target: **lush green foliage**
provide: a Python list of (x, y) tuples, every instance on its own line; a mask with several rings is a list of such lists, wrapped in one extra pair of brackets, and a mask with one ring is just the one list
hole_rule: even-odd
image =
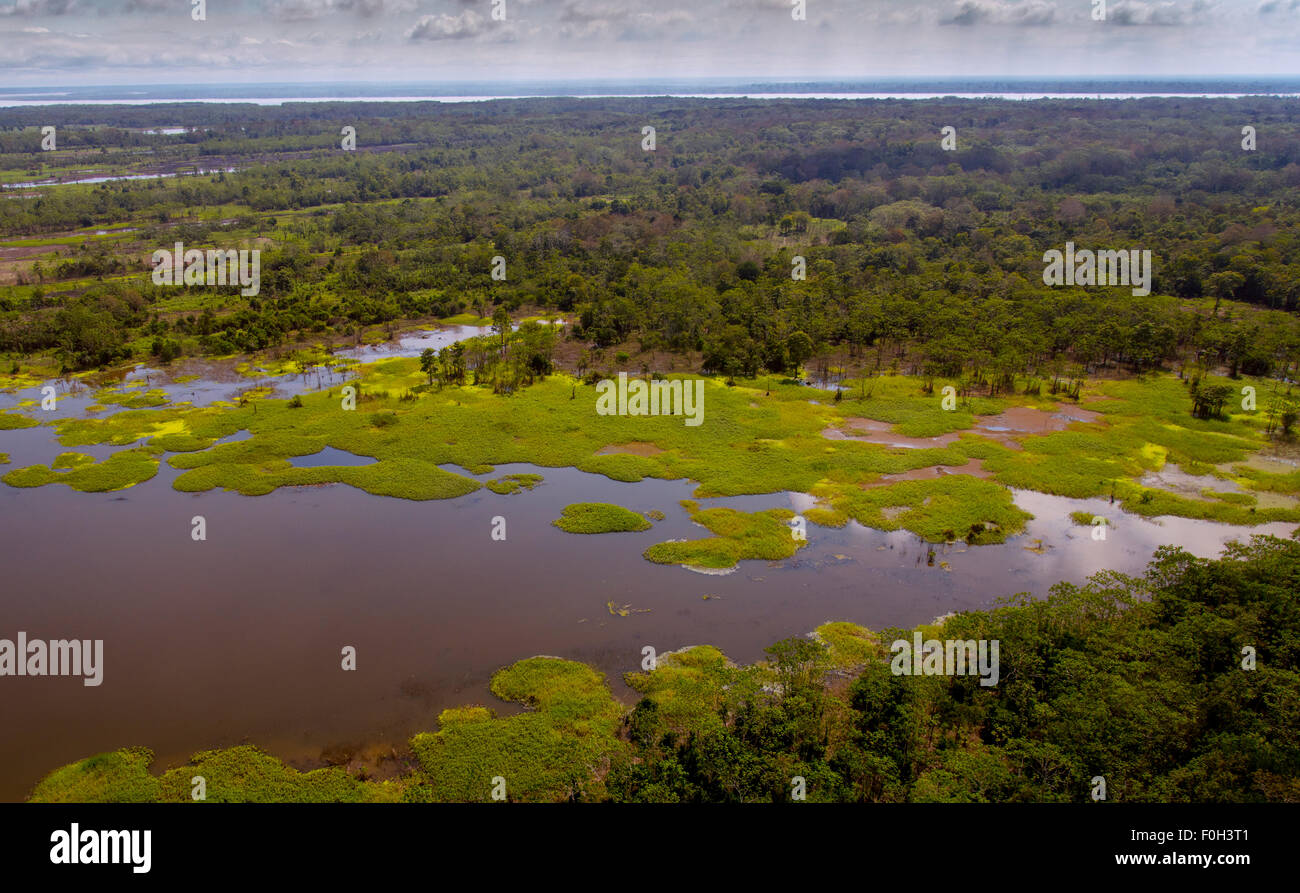
[(561, 518), (555, 520), (553, 524), (566, 532), (580, 534), (593, 534), (617, 532), (635, 532), (649, 529), (652, 525), (644, 516), (620, 506), (603, 503), (578, 503), (566, 506), (562, 511)]

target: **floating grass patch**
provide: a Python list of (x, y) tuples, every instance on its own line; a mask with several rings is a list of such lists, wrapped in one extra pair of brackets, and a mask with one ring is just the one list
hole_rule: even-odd
[(20, 414), (8, 412), (0, 412), (0, 430), (9, 430), (27, 428), (39, 426), (40, 422)]
[(118, 405), (130, 409), (139, 409), (162, 406), (169, 402), (169, 397), (165, 389), (155, 389), (142, 393), (134, 389), (145, 386), (145, 382), (129, 382), (120, 389), (102, 389), (95, 394), (96, 404)]
[(884, 486), (865, 488), (841, 488), (820, 494), (828, 505), (820, 512), (808, 511), (805, 516), (816, 523), (839, 520), (839, 516), (852, 518), (868, 526), (886, 530), (907, 529), (931, 542), (967, 541), (973, 544), (997, 543), (1020, 531), (1032, 516), (1016, 506), (1009, 491), (993, 482), (964, 475), (948, 475), (930, 480), (902, 481)]
[(1300, 508), (1286, 507), (1259, 507), (1217, 500), (1213, 501), (1188, 498), (1162, 490), (1144, 487), (1130, 482), (1123, 482), (1116, 492), (1125, 511), (1147, 517), (1170, 515), (1237, 525), (1250, 526), (1277, 521), (1291, 522), (1300, 521)]
[(500, 478), (488, 481), (485, 486), (493, 492), (502, 495), (511, 495), (526, 490), (531, 490), (543, 482), (544, 476), (536, 474), (511, 474)]
[(552, 522), (557, 527), (570, 533), (585, 534), (594, 534), (616, 532), (636, 532), (649, 529), (652, 525), (646, 518), (637, 513), (617, 505), (602, 503), (579, 503), (566, 506), (563, 510), (560, 518)]
[(8, 472), (1, 480), (13, 487), (37, 487), (59, 482), (82, 492), (105, 492), (123, 489), (153, 478), (157, 473), (158, 461), (144, 450), (126, 450), (115, 453), (103, 462), (95, 463), (91, 457), (75, 453), (62, 453), (55, 462), (55, 468), (67, 468), (67, 471), (57, 471), (44, 465), (29, 466)]
[(184, 461), (197, 454), (188, 453), (172, 457), (169, 461), (174, 467), (191, 469), (178, 476), (174, 484), (175, 488), (187, 492), (201, 492), (220, 487), (247, 495), (263, 495), (283, 486), (308, 486), (340, 483), (347, 484), (374, 494), (422, 501), (455, 498), (479, 489), (479, 482), (446, 471), (430, 463), (408, 459), (393, 459), (362, 466), (336, 466), (294, 467), (285, 459), (272, 459), (256, 464), (228, 463), (191, 466)]
[(805, 540), (796, 539), (788, 522), (795, 514), (782, 508), (751, 513), (720, 507), (701, 509), (696, 501), (684, 500), (682, 504), (693, 520), (710, 530), (715, 536), (706, 539), (660, 543), (650, 547), (642, 554), (650, 561), (663, 564), (678, 564), (715, 569), (733, 568), (740, 560), (778, 560), (790, 557), (807, 544)]
[(522, 714), (501, 718), (472, 714), (454, 713), (438, 732), (417, 734), (410, 742), (428, 784), (428, 794), (433, 801), (481, 802), (490, 800), (495, 776), (506, 779), (506, 798), (513, 801), (560, 801), (582, 792), (599, 797), (601, 783), (589, 780), (626, 746), (617, 736), (623, 708), (612, 696), (601, 673), (585, 665), (556, 658), (536, 657), (518, 662), (494, 675), (490, 690), (504, 700), (521, 702), (532, 709)]

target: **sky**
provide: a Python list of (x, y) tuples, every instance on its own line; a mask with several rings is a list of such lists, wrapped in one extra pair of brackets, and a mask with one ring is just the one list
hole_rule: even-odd
[(60, 85), (386, 81), (638, 80), (732, 77), (791, 80), (933, 77), (1142, 77), (1300, 74), (1300, 0), (1106, 0), (1105, 21), (1094, 21), (1097, 0), (804, 0), (805, 20), (793, 18), (795, 0), (204, 0), (204, 19), (194, 20), (195, 0), (0, 0), (0, 87)]

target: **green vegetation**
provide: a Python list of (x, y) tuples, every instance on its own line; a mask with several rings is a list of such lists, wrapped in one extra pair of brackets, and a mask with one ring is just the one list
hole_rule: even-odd
[(502, 495), (511, 495), (526, 490), (531, 490), (543, 482), (544, 476), (535, 474), (511, 474), (498, 479), (491, 480), (486, 483), (486, 487), (493, 492)]
[(579, 534), (593, 534), (617, 532), (635, 532), (649, 529), (652, 525), (645, 517), (637, 513), (616, 505), (601, 503), (579, 503), (566, 506), (562, 511), (562, 517), (551, 523), (567, 532)]
[(806, 540), (796, 539), (788, 522), (795, 514), (783, 508), (751, 513), (720, 507), (701, 509), (695, 501), (685, 500), (681, 503), (694, 521), (710, 530), (715, 536), (699, 540), (666, 542), (652, 546), (643, 553), (648, 560), (663, 564), (680, 564), (705, 568), (724, 569), (733, 567), (741, 560), (757, 559), (774, 561), (793, 556), (798, 549), (807, 545)]
[[(52, 189), (38, 201), (0, 205), (13, 284), (0, 285), (0, 386), (29, 386), (59, 371), (194, 356), (231, 356), (246, 377), (353, 368), (338, 347), (380, 343), (434, 322), (480, 326), (482, 335), (421, 356), (357, 368), (358, 411), (339, 411), (339, 393), (298, 395), (286, 404), (245, 393), (238, 407), (194, 410), (134, 381), (97, 391), (99, 405), (126, 408), (104, 419), (56, 423), (63, 444), (109, 443), (168, 453), (185, 492), (224, 488), (255, 496), (282, 486), (340, 483), (409, 499), (452, 498), (480, 485), (432, 466), (453, 463), (479, 475), (509, 461), (573, 467), (630, 482), (649, 476), (697, 481), (696, 497), (796, 491), (819, 497), (809, 521), (909, 530), (932, 541), (1000, 542), (1024, 527), (1007, 487), (1075, 497), (1114, 496), (1129, 513), (1168, 513), (1240, 524), (1300, 519), (1300, 484), (1285, 474), (1236, 468), (1267, 444), (1290, 448), (1300, 408), (1293, 384), (1300, 366), (1300, 297), (1288, 286), (1300, 219), (1286, 139), (1300, 134), (1281, 99), (1149, 99), (1091, 107), (1085, 121), (1071, 102), (989, 103), (956, 101), (724, 103), (678, 99), (532, 100), (427, 109), (404, 103), (188, 110), (196, 128), (182, 140), (138, 131), (165, 110), (102, 106), (98, 128), (77, 127), (45, 171), (126, 170), (147, 150), (157, 164), (179, 170), (218, 156), (238, 172)], [(706, 374), (707, 421), (697, 430), (674, 418), (596, 417), (590, 384), (618, 368), (648, 378)], [(1137, 301), (1126, 289), (1043, 286), (1042, 253), (1069, 241), (1098, 248), (1160, 245), (1152, 294)], [(215, 286), (155, 287), (138, 259), (178, 240), (195, 247), (263, 246), (258, 295)], [(1278, 494), (1264, 503), (1210, 493), (1173, 494), (1138, 482), (1168, 461), (1194, 473), (1229, 473), (1243, 490)], [(40, 138), (34, 109), (1, 109), (0, 179), (25, 180)], [(1274, 138), (1257, 152), (1223, 157), (1217, 132), (1237, 121), (1244, 104), (1277, 111)], [(340, 157), (313, 153), (333, 144), (343, 115), (367, 114), (371, 138), (404, 148)], [(996, 433), (980, 426), (998, 412), (1100, 412), (1100, 420)], [(627, 120), (659, 120), (666, 138), (653, 158), (622, 155)], [(287, 461), (330, 446), (380, 460), (365, 467), (293, 469)], [(855, 439), (859, 420), (886, 423), (888, 437), (938, 439), (915, 450)], [(962, 151), (941, 152), (932, 122), (948, 114), (965, 121)], [(736, 549), (713, 542), (659, 552), (703, 551), (704, 564), (724, 564)], [(498, 253), (511, 263), (507, 282), (488, 277)], [(37, 423), (15, 412), (1, 412), (0, 429)], [(212, 442), (242, 428), (253, 439), (215, 448)], [(794, 255), (807, 259), (807, 278), (790, 278)], [(520, 154), (521, 126), (536, 144)], [(487, 484), (518, 493), (507, 477)], [(16, 480), (52, 483), (34, 471)]]
[(16, 413), (4, 412), (0, 412), (0, 430), (8, 430), (26, 428), (38, 426), (40, 423), (25, 416)]
[(95, 756), (70, 764), (52, 772), (37, 784), (29, 798), (29, 802), (46, 803), (135, 803), (157, 801), (161, 794), (161, 786), (158, 779), (149, 773), (149, 766), (153, 759), (153, 751), (142, 747), (128, 747)]
[(848, 670), (860, 668), (870, 661), (885, 657), (887, 653), (877, 635), (853, 623), (835, 621), (823, 624), (814, 631), (813, 638), (826, 646), (831, 667)]
[(29, 466), (8, 471), (0, 480), (13, 487), (37, 487), (53, 483), (62, 483), (82, 492), (104, 492), (124, 489), (152, 478), (157, 474), (158, 460), (144, 450), (121, 450), (102, 462), (96, 463), (92, 457), (76, 453), (62, 453), (55, 461), (53, 468), (42, 465)]
[(531, 711), (515, 716), (494, 719), (486, 710), (445, 711), (440, 718), (441, 731), (415, 736), (410, 743), (423, 771), (421, 792), (434, 801), (489, 801), (496, 776), (506, 779), (506, 797), (513, 801), (540, 801), (601, 799), (604, 786), (597, 780), (613, 756), (625, 747), (617, 736), (622, 707), (611, 695), (601, 674), (584, 665), (553, 658), (533, 657), (498, 672), (492, 679), (491, 690), (498, 698), (525, 703)]
[[(376, 494), (415, 499), (453, 498), (478, 489), (481, 483), (438, 467), (452, 464), (479, 475), (505, 463), (569, 466), (628, 482), (648, 477), (695, 479), (697, 497), (792, 491), (814, 494), (819, 502), (804, 515), (812, 523), (840, 527), (851, 519), (882, 530), (907, 529), (933, 542), (997, 543), (1022, 530), (1029, 515), (1014, 505), (1010, 487), (1076, 497), (1113, 496), (1125, 511), (1150, 516), (1166, 514), (1245, 525), (1300, 520), (1300, 474), (1261, 471), (1243, 464), (1267, 443), (1259, 418), (1244, 413), (1217, 420), (1192, 418), (1190, 387), (1169, 374), (1083, 384), (1078, 393), (1087, 421), (1059, 415), (1057, 401), (1023, 395), (969, 401), (971, 412), (945, 412), (923, 378), (889, 375), (872, 378), (868, 393), (827, 404), (823, 393), (783, 382), (705, 380), (706, 424), (689, 428), (676, 416), (618, 417), (594, 413), (595, 389), (559, 373), (545, 376), (506, 397), (499, 377), (486, 376), (482, 384), (445, 382), (430, 388), (418, 358), (385, 360), (358, 368), (358, 409), (345, 411), (339, 389), (305, 394), (288, 402), (248, 394), (239, 406), (192, 407), (184, 403), (53, 422), (63, 445), (137, 444), (182, 470), (175, 488), (192, 493), (219, 487), (257, 496), (282, 486), (346, 483)], [(793, 543), (755, 533), (747, 546), (712, 540), (657, 546), (647, 557), (656, 561), (728, 568), (744, 555), (774, 560), (792, 554)], [(1144, 475), (1170, 464), (1236, 481), (1246, 495), (1179, 494), (1141, 483)], [(379, 460), (367, 466), (296, 468), (288, 461), (328, 446)], [(506, 476), (487, 482), (496, 493), (527, 490), (530, 476)], [(57, 480), (46, 473), (9, 474), (7, 483), (33, 487)], [(999, 413), (1028, 413), (1021, 429), (998, 430)], [(1249, 497), (1257, 489), (1280, 494), (1264, 507)], [(879, 425), (902, 420), (865, 435), (853, 426), (864, 420)], [(243, 429), (252, 437), (214, 447), (214, 442)], [(938, 467), (951, 473), (908, 480), (908, 474)], [(891, 445), (898, 438), (928, 438), (907, 449)], [(727, 517), (712, 511), (702, 519)]]

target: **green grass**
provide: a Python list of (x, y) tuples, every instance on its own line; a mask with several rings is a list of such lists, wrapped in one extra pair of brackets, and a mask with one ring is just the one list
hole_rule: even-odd
[(144, 747), (128, 747), (69, 764), (50, 773), (35, 786), (28, 802), (47, 803), (92, 803), (193, 802), (194, 777), (204, 778), (204, 802), (382, 802), (402, 799), (412, 779), (401, 779), (391, 782), (366, 782), (334, 767), (300, 773), (253, 746), (243, 746), (197, 753), (186, 763), (156, 777), (148, 771), (155, 755)]
[(142, 747), (128, 747), (88, 758), (57, 769), (46, 776), (37, 784), (30, 795), (29, 802), (44, 803), (128, 803), (154, 802), (159, 798), (161, 787), (159, 780), (149, 773), (149, 766), (153, 759), (153, 751)]
[(188, 764), (165, 771), (159, 782), (160, 800), (167, 802), (192, 802), (192, 779), (198, 775), (205, 779), (205, 802), (240, 802), (263, 803), (288, 802), (360, 802), (372, 799), (365, 783), (349, 775), (342, 768), (330, 767), (303, 773), (286, 766), (279, 760), (250, 745), (196, 753)]
[(1278, 507), (1261, 508), (1235, 501), (1193, 499), (1164, 491), (1125, 482), (1117, 486), (1117, 496), (1124, 511), (1147, 517), (1169, 515), (1248, 526), (1278, 521), (1287, 522), (1300, 521), (1300, 508)]
[(884, 530), (907, 529), (932, 542), (964, 540), (973, 544), (998, 543), (1021, 531), (1032, 516), (1015, 505), (1011, 493), (997, 483), (964, 475), (949, 475), (931, 480), (902, 481), (889, 485), (866, 488), (827, 488), (817, 491), (823, 505), (805, 512), (806, 519), (818, 524), (838, 526), (852, 518), (865, 525)]
[(839, 669), (852, 669), (863, 665), (870, 661), (884, 658), (887, 653), (876, 634), (870, 630), (853, 623), (838, 621), (831, 621), (818, 626), (814, 632), (813, 638), (827, 646), (831, 665)]
[(40, 422), (19, 414), (8, 412), (0, 412), (0, 430), (8, 430), (26, 428), (39, 426)]
[[(1051, 411), (1055, 400), (1018, 395), (962, 401), (955, 412), (941, 409), (941, 381), (926, 395), (921, 378), (889, 375), (868, 380), (866, 399), (855, 385), (838, 404), (817, 391), (766, 377), (729, 386), (717, 379), (705, 379), (704, 424), (688, 428), (681, 416), (602, 416), (595, 413), (595, 388), (555, 375), (507, 398), (475, 384), (431, 389), (415, 358), (396, 358), (358, 367), (359, 400), (355, 412), (342, 409), (340, 388), (302, 395), (300, 409), (256, 393), (241, 406), (192, 407), (182, 404), (54, 423), (64, 446), (139, 443), (155, 453), (171, 452), (168, 462), (182, 471), (174, 486), (187, 493), (222, 488), (254, 496), (285, 486), (343, 483), (381, 495), (415, 499), (454, 498), (482, 485), (437, 467), (452, 464), (478, 475), (510, 462), (573, 468), (632, 483), (648, 477), (696, 481), (696, 498), (790, 491), (814, 494), (820, 503), (805, 516), (816, 524), (842, 525), (851, 520), (884, 530), (907, 529), (931, 541), (999, 542), (1022, 529), (1028, 516), (1014, 506), (1009, 487), (1079, 498), (1117, 494), (1125, 511), (1149, 515), (1154, 512), (1245, 524), (1298, 517), (1288, 508), (1256, 509), (1241, 497), (1144, 495), (1140, 478), (1170, 462), (1192, 472), (1243, 461), (1265, 444), (1256, 415), (1238, 414), (1224, 420), (1193, 420), (1187, 386), (1172, 375), (1089, 383), (1080, 404), (1101, 414), (1101, 421), (1041, 435), (1016, 435), (1021, 449), (1012, 448), (971, 428), (981, 415), (1020, 405)], [(793, 545), (772, 535), (778, 527), (754, 521), (765, 531), (657, 547), (647, 558), (725, 568), (744, 557), (786, 558)], [(857, 440), (830, 440), (821, 433), (853, 416), (893, 423), (899, 435), (926, 436), (957, 432), (961, 437), (946, 447), (903, 450)], [(293, 468), (289, 460), (327, 446), (377, 459), (374, 465), (340, 468)], [(1233, 478), (1246, 489), (1300, 494), (1300, 474), (1271, 474), (1238, 467)], [(980, 459), (991, 480), (961, 474), (881, 485), (881, 477), (937, 465), (956, 470), (972, 459)], [(631, 441), (655, 446), (654, 455), (599, 452)], [(0, 413), (0, 428), (38, 424), (16, 413)], [(487, 483), (494, 492), (519, 492), (511, 475)], [(214, 447), (213, 441), (245, 428), (251, 438)], [(326, 358), (313, 347), (280, 364)], [(111, 393), (120, 402), (151, 399), (153, 393)]]
[(570, 533), (583, 534), (593, 534), (617, 532), (635, 532), (649, 529), (653, 525), (643, 516), (620, 506), (604, 503), (577, 503), (564, 507), (561, 518), (551, 522), (557, 527)]
[(728, 685), (735, 675), (725, 655), (713, 646), (697, 646), (688, 649), (659, 656), (654, 669), (646, 673), (629, 673), (624, 676), (627, 685), (655, 704), (658, 716), (664, 727), (683, 735), (694, 732), (700, 734), (720, 729), (722, 724), (718, 708), (723, 703)]
[[(107, 492), (123, 489), (153, 478), (157, 473), (158, 461), (145, 450), (126, 450), (115, 453), (103, 462), (95, 463), (92, 457), (77, 453), (64, 453), (57, 457), (53, 468), (42, 465), (29, 466), (12, 470), (0, 479), (10, 486), (26, 488), (61, 483), (82, 492)], [(69, 469), (65, 471), (54, 470), (61, 468)]]
[(611, 696), (602, 674), (586, 665), (556, 658), (536, 657), (518, 662), (494, 675), (490, 690), (499, 698), (523, 703), (533, 709), (515, 716), (495, 718), (483, 708), (444, 713), (440, 731), (416, 735), (410, 742), (428, 785), (428, 797), (434, 801), (479, 802), (490, 801), (494, 777), (504, 777), (508, 801), (554, 801), (566, 799), (581, 785), (590, 785), (587, 794), (598, 797), (600, 784), (589, 779), (625, 746), (617, 736), (624, 707)]
[(1230, 491), (1217, 491), (1207, 488), (1202, 490), (1200, 494), (1203, 498), (1217, 500), (1237, 505), (1250, 506), (1257, 504), (1257, 498), (1249, 494)]
[(493, 492), (502, 495), (511, 495), (526, 490), (531, 490), (543, 482), (544, 476), (536, 474), (511, 474), (500, 478), (488, 481), (485, 486)]
[(700, 509), (697, 502), (685, 499), (682, 503), (694, 521), (711, 531), (715, 535), (706, 539), (659, 543), (644, 551), (645, 559), (662, 564), (679, 564), (704, 568), (723, 569), (734, 567), (740, 560), (778, 560), (790, 557), (807, 544), (805, 540), (796, 540), (788, 521), (795, 516), (790, 510), (778, 509), (749, 513), (727, 508)]

